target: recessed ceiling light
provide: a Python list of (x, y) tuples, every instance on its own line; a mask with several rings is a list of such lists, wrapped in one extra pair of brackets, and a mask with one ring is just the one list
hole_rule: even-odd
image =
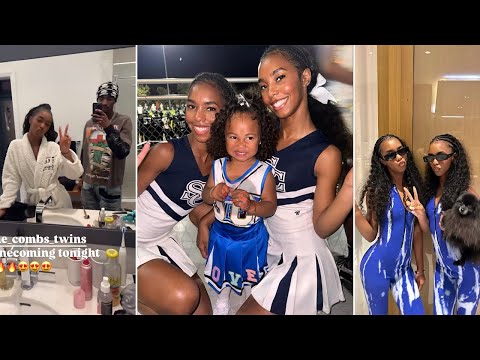
[(463, 81), (479, 81), (480, 79), (480, 74), (446, 74), (448, 75), (444, 75), (440, 80), (444, 80)]
[(430, 54), (431, 52), (427, 50), (426, 52), (425, 50), (425, 54)]

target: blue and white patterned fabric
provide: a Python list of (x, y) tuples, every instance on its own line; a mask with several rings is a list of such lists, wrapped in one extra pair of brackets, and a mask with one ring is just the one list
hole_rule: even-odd
[(414, 229), (414, 215), (405, 209), (401, 198), (395, 186), (392, 186), (390, 194), (390, 203), (385, 217), (381, 221), (380, 229), (374, 244), (365, 253), (360, 264), (360, 274), (364, 289), (370, 315), (388, 315), (388, 290), (391, 289), (393, 297), (403, 315), (424, 315), (424, 310), (420, 295), (411, 264), (411, 259)]
[(439, 315), (454, 315), (457, 307), (457, 314), (462, 315), (475, 315), (477, 309), (480, 296), (480, 265), (476, 265), (469, 261), (465, 262), (464, 266), (457, 266), (452, 263), (461, 257), (459, 250), (451, 246), (448, 242), (443, 239), (443, 231), (440, 229), (439, 222), (442, 210), (441, 202), (435, 206), (435, 199), (433, 196), (429, 201), (426, 207), (426, 212), (429, 219), (429, 225), (436, 256), (436, 262), (434, 278), (434, 314)]

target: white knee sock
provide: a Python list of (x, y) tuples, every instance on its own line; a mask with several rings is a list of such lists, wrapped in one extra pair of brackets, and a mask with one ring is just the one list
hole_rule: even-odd
[(225, 287), (217, 296), (216, 302), (213, 306), (213, 315), (228, 315), (229, 310), (230, 306), (229, 300), (231, 291), (231, 287)]
[(245, 286), (243, 290), (243, 292), (246, 300), (251, 294), (251, 286)]
[(217, 301), (222, 302), (228, 302), (230, 297), (231, 289), (230, 287), (225, 287), (218, 295)]

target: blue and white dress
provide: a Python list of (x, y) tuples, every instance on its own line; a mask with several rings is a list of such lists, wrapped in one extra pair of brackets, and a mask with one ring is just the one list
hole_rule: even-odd
[(441, 202), (435, 207), (435, 199), (433, 196), (429, 201), (426, 207), (426, 212), (429, 219), (429, 225), (436, 256), (436, 262), (434, 278), (434, 314), (439, 315), (453, 315), (456, 307), (458, 315), (475, 315), (477, 309), (480, 296), (480, 266), (468, 261), (462, 266), (454, 265), (453, 262), (459, 259), (461, 255), (459, 250), (443, 239), (443, 232), (439, 226), (439, 222), (442, 210)]
[(197, 206), (203, 202), (202, 192), (209, 175), (203, 176), (199, 169), (187, 137), (170, 140), (174, 148), (174, 157), (169, 167), (157, 177), (137, 199), (137, 268), (152, 259), (161, 259), (178, 267), (188, 275), (192, 276), (197, 272), (197, 268), (176, 240), (172, 231), (175, 225), (186, 216)]
[(315, 163), (320, 155), (330, 144), (321, 131), (317, 130), (276, 153), (268, 162), (273, 166), (277, 192), (277, 209), (275, 215), (265, 220), (270, 235), (267, 258), (269, 267), (267, 274), (259, 284), (252, 289), (252, 295), (259, 305), (275, 314), (301, 314), (316, 315), (318, 309), (328, 314), (335, 303), (345, 300), (339, 276), (334, 259), (325, 241), (316, 234), (313, 224), (314, 195), (317, 181), (314, 171)]
[[(238, 294), (242, 293), (244, 286), (252, 286), (258, 284), (264, 275), (267, 266), (266, 255), (269, 235), (264, 224), (263, 218), (248, 214), (233, 204), (229, 196), (222, 202), (214, 202), (215, 221), (211, 226), (208, 247), (208, 255), (204, 275), (207, 283), (218, 293), (227, 286), (231, 288)], [(227, 174), (226, 169), (228, 158), (223, 158), (215, 161), (212, 167), (212, 175), (215, 185), (222, 182), (231, 188), (244, 190), (250, 194), (250, 199), (260, 202), (266, 178), (271, 169), (269, 165), (261, 161), (257, 160), (243, 175), (236, 179), (230, 179)]]
[(391, 289), (393, 297), (403, 315), (424, 315), (424, 309), (411, 264), (411, 260), (415, 216), (405, 208), (396, 187), (392, 186), (390, 193), (390, 203), (385, 217), (380, 221), (381, 225), (375, 242), (365, 253), (360, 264), (360, 276), (362, 281), (370, 315), (388, 315), (388, 290)]

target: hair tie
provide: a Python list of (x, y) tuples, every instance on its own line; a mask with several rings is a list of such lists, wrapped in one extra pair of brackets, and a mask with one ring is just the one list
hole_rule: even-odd
[(324, 87), (322, 86), (326, 83), (326, 79), (319, 73), (318, 72), (317, 80), (316, 84), (309, 94), (314, 98), (323, 104), (327, 104), (329, 100), (330, 100), (336, 103), (337, 102), (334, 96)]
[(245, 106), (250, 107), (250, 105), (246, 99), (243, 95), (244, 94), (238, 94), (236, 97), (239, 105), (242, 106), (247, 105)]

